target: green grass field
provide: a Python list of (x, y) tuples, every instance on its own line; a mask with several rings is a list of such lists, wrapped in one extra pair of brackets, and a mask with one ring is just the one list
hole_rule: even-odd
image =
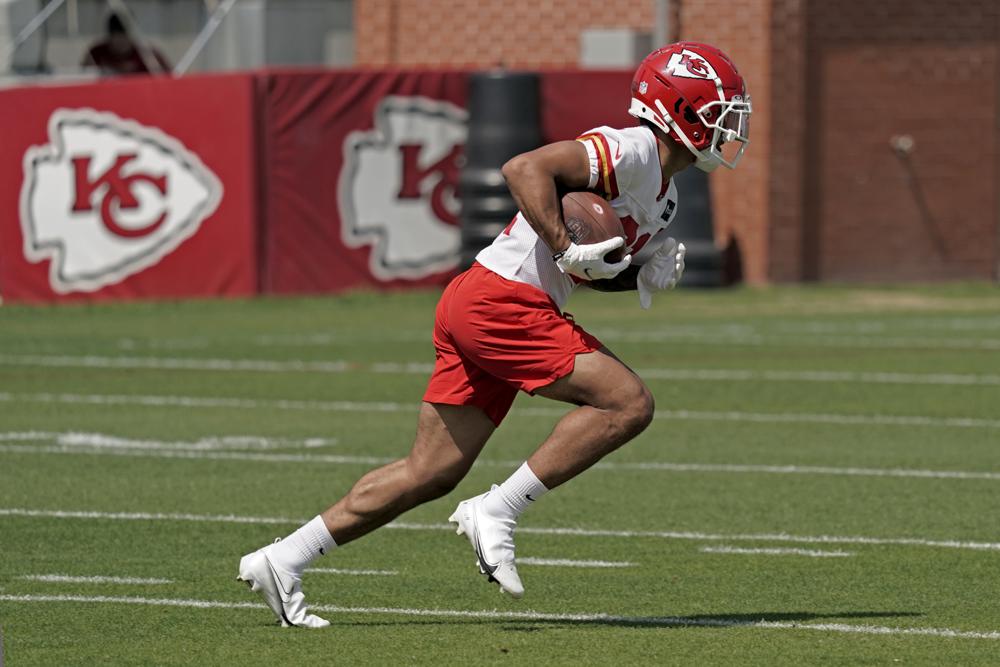
[(436, 293), (353, 295), (341, 298), (107, 305), (102, 307), (0, 308), (0, 631), (6, 665), (183, 664), (851, 664), (996, 665), (1000, 661), (1000, 296), (995, 287), (962, 285), (919, 288), (786, 288), (708, 292), (680, 290), (640, 312), (634, 295), (577, 294), (569, 310), (647, 380), (657, 399), (657, 418), (644, 434), (592, 470), (549, 495), (521, 519), (517, 544), (526, 596), (512, 601), (479, 577), (469, 544), (445, 525), (456, 503), (505, 478), (547, 433), (565, 406), (524, 395), (456, 492), (403, 516), (397, 523), (322, 559), (305, 578), (305, 594), (333, 626), (319, 631), (280, 629), (262, 603), (234, 580), (239, 557), (317, 514), (376, 463), (406, 454), (433, 352), (429, 339)]

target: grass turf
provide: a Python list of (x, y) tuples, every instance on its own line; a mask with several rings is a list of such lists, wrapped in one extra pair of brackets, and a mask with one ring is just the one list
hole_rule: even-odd
[[(334, 553), (316, 566), (397, 572), (390, 575), (306, 574), (306, 593), (313, 604), (335, 606), (330, 630), (311, 632), (277, 629), (266, 609), (233, 580), (238, 556), (291, 529), (337, 498), (376, 460), (406, 454), (431, 351), (434, 293), (360, 294), (331, 298), (0, 309), (0, 631), (8, 664), (262, 664), (320, 659), (342, 664), (886, 664), (995, 664), (1000, 646), (1000, 529), (1000, 455), (1000, 296), (989, 286), (953, 285), (917, 288), (793, 288), (673, 293), (642, 313), (631, 295), (576, 294), (570, 305), (575, 317), (648, 378), (661, 415), (641, 437), (547, 498), (522, 519), (517, 548), (521, 557), (629, 562), (619, 568), (521, 566), (528, 594), (519, 602), (501, 596), (476, 574), (469, 545), (442, 526), (456, 502), (503, 478), (548, 432), (564, 407), (524, 396), (456, 492), (403, 516), (399, 523)], [(167, 584), (42, 581), (25, 577), (47, 574), (163, 578)], [(717, 549), (826, 551), (827, 558), (795, 553), (716, 553)], [(231, 361), (275, 362), (240, 371)], [(981, 635), (906, 634), (928, 629)], [(599, 534), (558, 534), (554, 528), (575, 528)], [(58, 512), (94, 512), (90, 517), (57, 517)]]

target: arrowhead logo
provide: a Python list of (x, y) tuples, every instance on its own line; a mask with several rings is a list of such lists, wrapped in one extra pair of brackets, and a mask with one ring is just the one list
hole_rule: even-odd
[(417, 279), (454, 268), (459, 262), (460, 234), (457, 220), (459, 205), (455, 192), (458, 179), (459, 163), (467, 133), (467, 111), (448, 102), (421, 97), (388, 96), (376, 107), (373, 130), (354, 132), (345, 137), (344, 163), (339, 182), (339, 195), (342, 241), (350, 248), (370, 247), (369, 270), (380, 280)]
[(20, 196), (20, 213), (25, 257), (32, 262), (50, 261), (49, 282), (55, 293), (93, 292), (151, 267), (197, 232), (202, 222), (216, 210), (224, 194), (221, 182), (195, 154), (161, 130), (91, 109), (56, 109), (48, 121), (49, 144), (29, 148), (23, 157), (24, 179)]
[(688, 49), (683, 49), (681, 53), (672, 54), (665, 69), (665, 73), (678, 77), (701, 79), (717, 79), (718, 75), (709, 61), (697, 53)]

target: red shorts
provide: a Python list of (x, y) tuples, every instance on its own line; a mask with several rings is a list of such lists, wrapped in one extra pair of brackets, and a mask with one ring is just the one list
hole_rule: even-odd
[(437, 307), (434, 334), (436, 361), (423, 401), (456, 405), (472, 405), (481, 408), (495, 424), (499, 425), (509, 410), (518, 390), (531, 393), (572, 372), (577, 354), (593, 352), (603, 347), (601, 342), (562, 313), (547, 294), (534, 286), (506, 279), (476, 263), (467, 271), (456, 277), (445, 290)]

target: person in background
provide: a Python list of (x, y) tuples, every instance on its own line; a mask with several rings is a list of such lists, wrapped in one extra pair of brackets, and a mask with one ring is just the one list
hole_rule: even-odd
[(164, 56), (155, 48), (136, 44), (128, 33), (120, 16), (116, 13), (110, 13), (107, 22), (107, 34), (105, 38), (92, 45), (84, 56), (81, 66), (85, 68), (98, 68), (103, 75), (122, 75), (160, 73), (170, 73), (171, 66)]

